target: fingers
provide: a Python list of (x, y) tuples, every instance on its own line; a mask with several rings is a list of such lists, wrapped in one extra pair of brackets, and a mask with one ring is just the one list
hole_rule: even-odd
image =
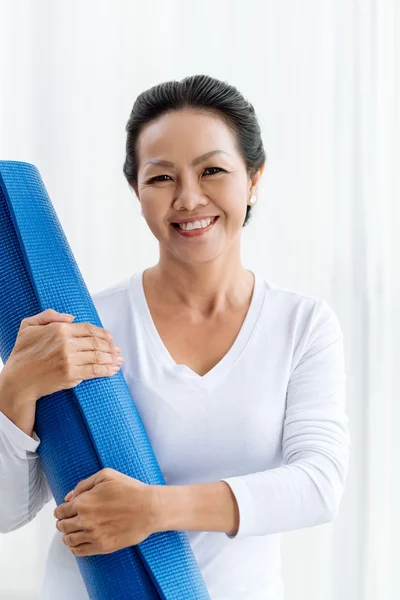
[(95, 337), (101, 340), (111, 341), (113, 339), (113, 335), (105, 329), (92, 324), (88, 322), (84, 322), (82, 323), (75, 323), (71, 330), (71, 335), (74, 337)]
[(95, 326), (90, 323), (75, 324), (73, 329), (75, 346), (79, 351), (77, 358), (78, 362), (77, 367), (79, 375), (82, 379), (88, 379), (100, 377), (105, 377), (114, 375), (120, 368), (125, 359), (119, 356), (120, 352), (120, 348), (111, 341), (113, 336), (106, 330)]
[(116, 365), (120, 366), (124, 361), (123, 357), (119, 356), (117, 352), (103, 352), (96, 350), (88, 350), (90, 351), (80, 352), (77, 355), (77, 360), (78, 366), (81, 365), (95, 364), (102, 365)]
[(123, 357), (119, 356), (121, 349), (109, 340), (104, 338), (99, 338), (95, 336), (90, 336), (86, 337), (75, 337), (74, 344), (78, 351), (76, 355), (76, 371), (80, 379), (90, 379), (100, 377), (108, 377), (117, 373), (124, 361)]
[(89, 477), (81, 481), (65, 496), (65, 500), (68, 501), (72, 499), (72, 497), (76, 498), (80, 494), (91, 489), (97, 485), (102, 482), (107, 481), (116, 477), (118, 472), (113, 469), (106, 467), (95, 473)]
[(93, 488), (101, 479), (98, 473), (95, 473), (95, 474), (88, 478), (79, 482), (73, 491), (74, 493), (74, 497), (75, 497), (80, 494)]
[[(107, 364), (98, 361), (94, 362), (90, 356), (86, 364), (78, 365), (75, 367), (75, 371), (80, 380), (88, 380), (96, 378), (107, 377), (113, 376), (120, 370), (122, 362), (120, 363), (113, 361)], [(79, 353), (84, 355), (87, 353)]]
[(100, 341), (95, 338), (77, 338), (74, 342), (74, 347), (78, 350), (77, 359), (77, 364), (86, 365), (91, 363), (104, 364), (119, 365), (123, 362), (123, 358), (120, 355), (121, 350), (111, 342)]
[(58, 520), (56, 523), (56, 528), (61, 532), (65, 534), (69, 534), (75, 532), (83, 530), (81, 523), (78, 517), (73, 518)]
[(91, 538), (89, 532), (81, 531), (76, 531), (78, 532), (71, 533), (63, 536), (62, 539), (63, 543), (73, 548), (82, 544), (86, 543), (90, 543)]
[[(70, 348), (69, 344), (73, 343), (74, 349), (74, 356), (73, 361), (75, 380), (86, 380), (101, 377), (108, 377), (117, 373), (125, 359), (119, 358), (120, 348), (112, 342), (113, 337), (111, 333), (104, 329), (87, 322), (68, 325), (68, 332), (61, 328), (60, 336), (63, 341), (68, 340), (66, 343), (66, 352), (70, 354)], [(56, 324), (58, 329), (66, 326)]]
[(58, 520), (74, 517), (78, 515), (77, 510), (75, 506), (76, 506), (74, 501), (70, 501), (72, 502), (66, 502), (61, 504), (54, 510), (53, 514)]
[(75, 556), (89, 556), (97, 554), (105, 554), (99, 550), (97, 550), (95, 545), (91, 543), (84, 543), (74, 547), (69, 547), (68, 550)]

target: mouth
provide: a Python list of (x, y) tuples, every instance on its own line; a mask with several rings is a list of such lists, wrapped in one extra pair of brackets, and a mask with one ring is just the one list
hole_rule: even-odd
[(197, 237), (203, 235), (211, 229), (215, 224), (219, 217), (220, 216), (215, 216), (212, 220), (208, 219), (201, 220), (189, 223), (180, 223), (182, 224), (174, 223), (171, 224), (177, 232), (185, 237)]

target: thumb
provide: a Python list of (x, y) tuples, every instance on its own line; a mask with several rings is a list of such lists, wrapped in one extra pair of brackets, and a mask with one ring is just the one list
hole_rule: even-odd
[(42, 312), (31, 316), (26, 318), (21, 321), (20, 328), (22, 330), (29, 326), (47, 325), (48, 324), (56, 321), (65, 322), (72, 322), (75, 318), (75, 316), (67, 313), (61, 313), (53, 309), (49, 308)]
[(101, 473), (97, 472), (90, 477), (79, 482), (74, 489), (69, 492), (65, 497), (65, 501), (68, 501), (82, 493), (90, 490), (102, 480)]

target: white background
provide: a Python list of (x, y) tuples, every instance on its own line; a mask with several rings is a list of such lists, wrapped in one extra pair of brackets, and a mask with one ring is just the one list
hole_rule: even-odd
[[(198, 73), (206, 73), (235, 85), (253, 104), (260, 119), (268, 162), (252, 222), (243, 231), (242, 263), (283, 286), (326, 299), (336, 311), (344, 332), (348, 381), (348, 406), (352, 443), (348, 481), (338, 518), (331, 524), (283, 534), (283, 566), (287, 600), (393, 600), (400, 597), (400, 525), (399, 416), (398, 354), (394, 354), (394, 340), (399, 337), (400, 272), (399, 207), (400, 6), (398, 0), (211, 0), (192, 1), (0, 0), (0, 159), (32, 162), (38, 167), (91, 293), (120, 281), (134, 271), (157, 263), (158, 246), (140, 215), (139, 205), (123, 176), (125, 125), (136, 96), (153, 84)], [(0, 598), (38, 598), (48, 546), (56, 526), (51, 501), (33, 522), (17, 531), (0, 536)]]

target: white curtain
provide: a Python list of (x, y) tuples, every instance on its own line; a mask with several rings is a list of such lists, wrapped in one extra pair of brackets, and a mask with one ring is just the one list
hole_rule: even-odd
[[(287, 600), (393, 600), (400, 597), (400, 469), (400, 442), (395, 428), (400, 419), (399, 385), (393, 374), (400, 369), (393, 342), (400, 333), (399, 235), (400, 129), (400, 8), (398, 0), (222, 0), (133, 2), (129, 0), (0, 1), (0, 159), (28, 161), (38, 166), (91, 293), (108, 286), (157, 261), (157, 245), (140, 216), (139, 205), (122, 176), (125, 138), (124, 127), (137, 94), (158, 82), (203, 72), (232, 83), (253, 103), (261, 121), (268, 160), (261, 195), (251, 223), (243, 232), (243, 263), (283, 286), (327, 299), (338, 314), (344, 333), (347, 359), (348, 399), (352, 447), (348, 481), (338, 518), (331, 524), (284, 534), (282, 557)], [(32, 523), (17, 531), (0, 536), (0, 598), (37, 598), (49, 544), (55, 528), (51, 501)]]

